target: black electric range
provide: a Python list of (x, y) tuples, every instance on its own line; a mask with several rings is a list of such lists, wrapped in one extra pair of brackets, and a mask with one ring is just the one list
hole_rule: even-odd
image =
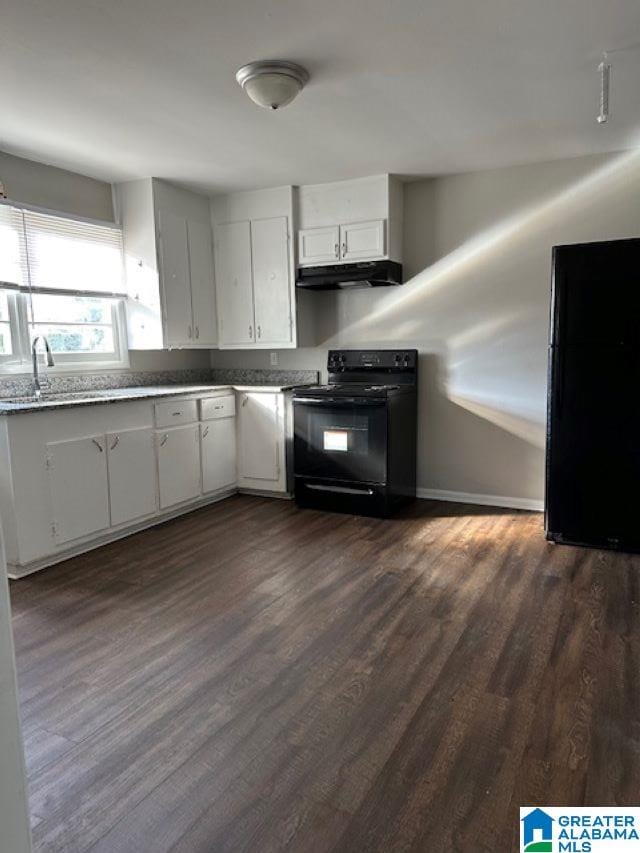
[(301, 506), (382, 517), (389, 515), (397, 508), (415, 498), (416, 464), (417, 374), (417, 350), (330, 350), (328, 356), (328, 385), (294, 388), (294, 469), (296, 502)]

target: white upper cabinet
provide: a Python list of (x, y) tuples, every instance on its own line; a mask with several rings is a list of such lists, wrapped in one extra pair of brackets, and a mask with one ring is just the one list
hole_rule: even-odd
[(131, 349), (164, 349), (173, 347), (208, 348), (217, 346), (217, 323), (212, 253), (212, 240), (209, 203), (207, 198), (155, 179), (145, 179), (116, 185), (118, 213), (122, 224), (128, 299), (127, 310), (129, 345)]
[(219, 312), (219, 343), (221, 347), (242, 347), (255, 342), (250, 222), (221, 223), (215, 227), (215, 260), (218, 308)]
[(300, 264), (321, 265), (339, 260), (340, 254), (340, 241), (339, 226), (327, 226), (329, 227), (312, 228), (298, 231), (298, 248), (299, 260)]
[(211, 227), (209, 222), (187, 220), (188, 246), (189, 252), (193, 330), (193, 338), (198, 345), (217, 346), (217, 326)]
[(188, 344), (192, 339), (192, 310), (187, 229), (187, 223), (185, 219), (165, 209), (159, 211), (158, 219), (160, 240), (159, 245), (160, 266), (164, 297), (164, 309), (166, 338), (168, 346), (178, 346)]
[(299, 202), (298, 262), (301, 267), (387, 259), (402, 263), (403, 183), (388, 174), (346, 181), (299, 187)]
[(365, 222), (347, 224), (340, 227), (340, 248), (341, 258), (346, 262), (368, 259), (384, 258), (386, 253), (385, 246), (385, 220), (374, 220)]
[(288, 226), (286, 216), (251, 221), (251, 244), (256, 340), (264, 345), (275, 346), (290, 345), (293, 341), (293, 325), (288, 253)]
[(297, 342), (294, 253), (291, 241), (291, 226), (294, 208), (292, 187), (282, 187), (269, 190), (235, 193), (213, 198), (211, 204), (214, 238), (214, 255), (220, 348), (293, 348)]
[(385, 237), (386, 221), (382, 219), (348, 224), (332, 227), (300, 230), (298, 234), (299, 254), (299, 263), (303, 266), (314, 266), (334, 263), (339, 260), (345, 262), (381, 259), (386, 258)]

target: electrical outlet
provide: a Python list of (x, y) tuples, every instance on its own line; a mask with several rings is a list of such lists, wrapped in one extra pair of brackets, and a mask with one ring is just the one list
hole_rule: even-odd
[(270, 355), (270, 365), (273, 366), (277, 366), (279, 362), (278, 352), (271, 352)]

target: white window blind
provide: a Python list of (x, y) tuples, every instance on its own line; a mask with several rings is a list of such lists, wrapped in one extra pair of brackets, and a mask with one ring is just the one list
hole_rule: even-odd
[(125, 295), (122, 239), (120, 230), (115, 226), (72, 219), (61, 215), (44, 213), (0, 202), (0, 364), (13, 369), (29, 362), (31, 339), (45, 334), (55, 355), (56, 366), (94, 364), (124, 367), (128, 362), (125, 327), (124, 300)]
[(68, 291), (78, 293), (98, 293), (104, 295), (124, 296), (122, 241), (121, 232), (116, 228), (23, 210), (26, 250), (31, 289), (35, 292)]
[(60, 293), (120, 297), (125, 296), (122, 239), (121, 230), (113, 227), (2, 205), (0, 211), (0, 281), (15, 284), (34, 293)]
[(28, 285), (28, 278), (22, 275), (26, 265), (22, 224), (22, 218), (20, 212), (7, 205), (0, 205), (0, 283), (1, 287)]

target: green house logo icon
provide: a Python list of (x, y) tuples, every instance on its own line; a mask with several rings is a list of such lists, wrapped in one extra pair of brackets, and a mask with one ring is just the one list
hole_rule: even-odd
[(523, 845), (522, 850), (526, 853), (553, 853), (553, 818), (541, 809), (537, 808), (526, 815), (522, 820), (523, 825), (522, 836)]

